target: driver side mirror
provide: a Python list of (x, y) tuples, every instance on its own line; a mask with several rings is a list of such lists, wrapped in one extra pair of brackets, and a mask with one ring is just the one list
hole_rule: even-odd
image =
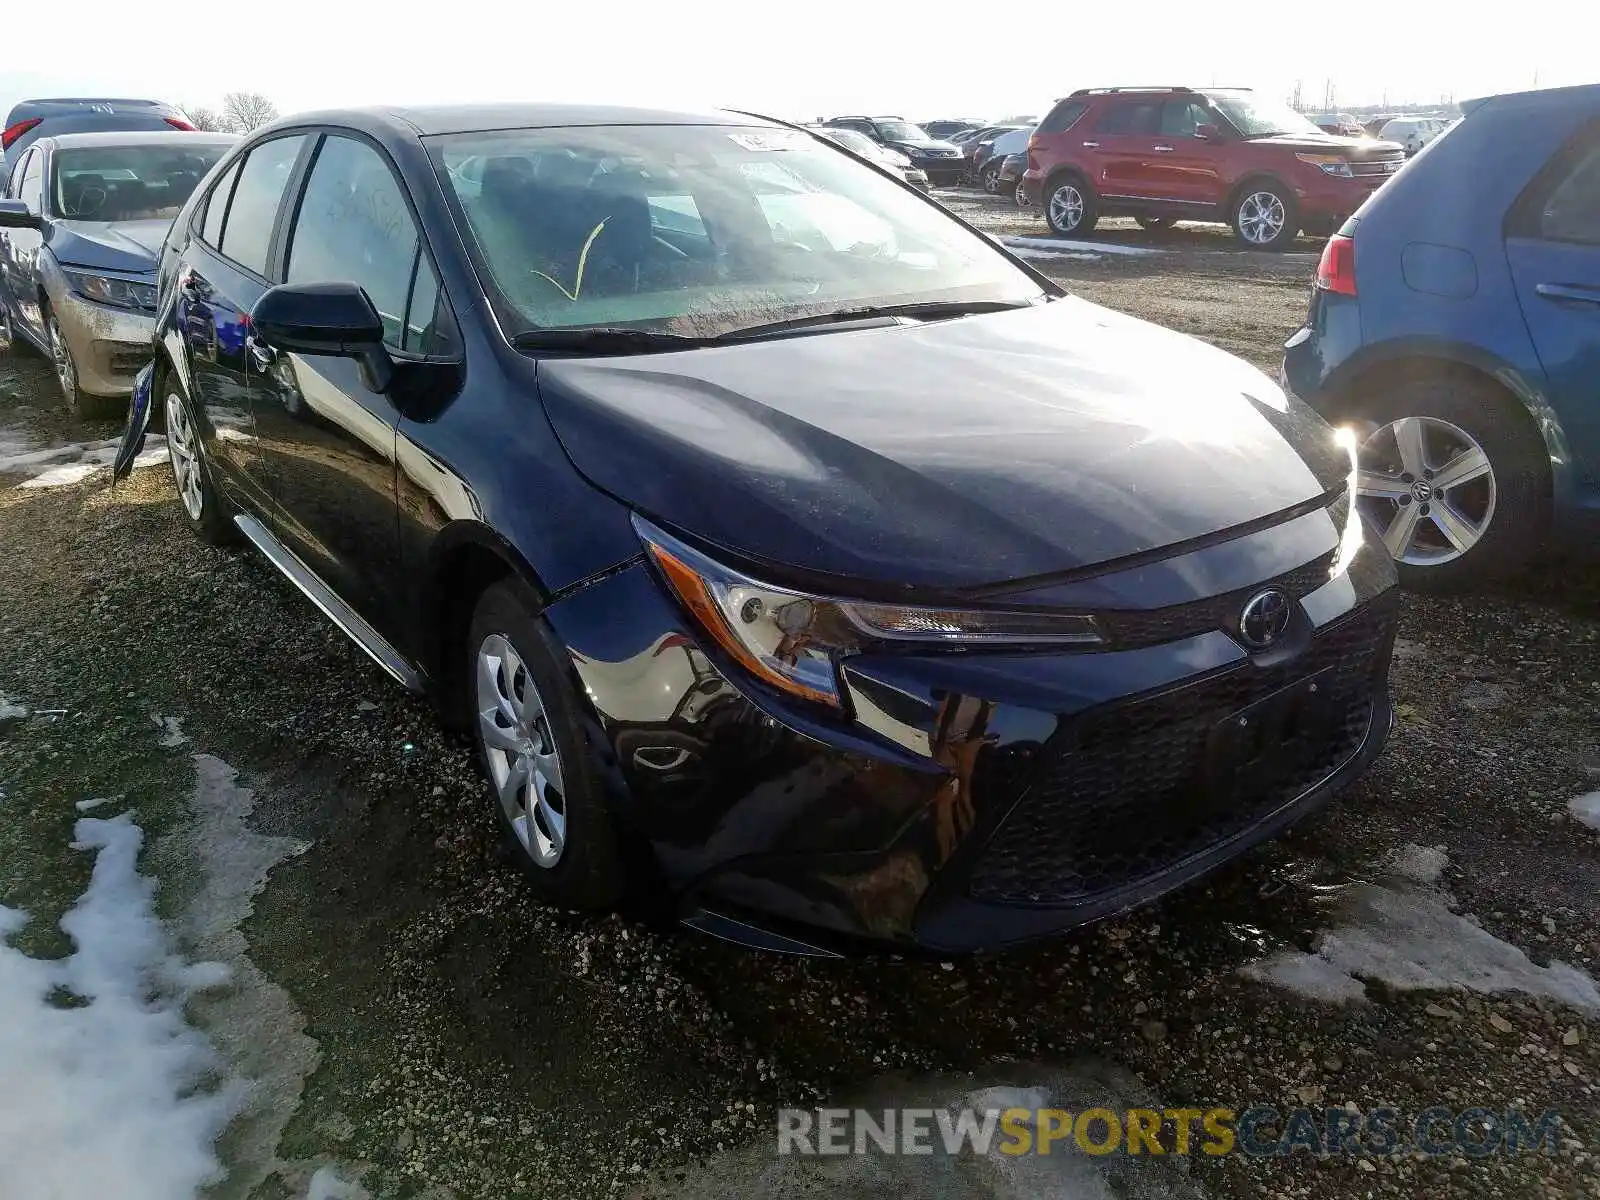
[(0, 199), (0, 228), (35, 229), (40, 228), (40, 217), (29, 211), (24, 201), (17, 199)]
[(392, 379), (394, 363), (384, 345), (384, 330), (381, 318), (363, 288), (349, 282), (276, 285), (262, 294), (250, 312), (250, 325), (259, 341), (274, 350), (353, 358), (361, 365), (364, 382), (375, 392), (386, 392)]
[(1218, 126), (1212, 123), (1200, 123), (1195, 126), (1194, 135), (1198, 140), (1220, 140), (1221, 132)]

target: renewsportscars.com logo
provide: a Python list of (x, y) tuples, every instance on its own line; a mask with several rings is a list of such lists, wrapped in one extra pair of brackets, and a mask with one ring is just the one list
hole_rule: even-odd
[(1223, 1107), (1116, 1110), (1097, 1106), (1074, 1112), (1059, 1108), (957, 1109), (780, 1109), (776, 1118), (779, 1155), (901, 1154), (1046, 1155), (1057, 1153), (1152, 1155), (1187, 1155), (1273, 1157), (1301, 1151), (1317, 1155), (1385, 1156), (1404, 1153), (1474, 1158), (1536, 1150), (1548, 1154), (1558, 1153), (1563, 1123), (1558, 1113), (1548, 1110), (1531, 1119), (1519, 1109), (1429, 1107), (1409, 1118), (1388, 1107), (1362, 1112), (1343, 1107), (1280, 1109), (1254, 1105), (1241, 1110)]

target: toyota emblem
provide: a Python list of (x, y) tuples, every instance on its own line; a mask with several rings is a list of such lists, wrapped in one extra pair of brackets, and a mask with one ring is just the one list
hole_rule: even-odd
[(1254, 650), (1262, 650), (1274, 644), (1286, 631), (1291, 617), (1291, 602), (1281, 590), (1269, 589), (1255, 595), (1244, 606), (1239, 621), (1239, 633), (1245, 645)]

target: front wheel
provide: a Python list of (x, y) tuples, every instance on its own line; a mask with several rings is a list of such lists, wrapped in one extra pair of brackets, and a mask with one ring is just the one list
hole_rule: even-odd
[(1548, 528), (1548, 452), (1530, 421), (1515, 409), (1516, 401), (1490, 384), (1452, 377), (1409, 381), (1365, 403), (1354, 413), (1361, 438), (1356, 503), (1367, 525), (1387, 547), (1406, 587), (1423, 592), (1455, 592), (1512, 573), (1527, 561), (1543, 541)]
[(558, 904), (601, 910), (615, 907), (622, 895), (622, 866), (599, 773), (578, 716), (579, 702), (561, 665), (566, 656), (524, 589), (508, 581), (488, 587), (477, 604), (468, 639), (472, 725), (481, 763), (493, 796), (496, 816), (512, 854), (539, 894)]
[(71, 347), (54, 312), (46, 308), (45, 315), (46, 335), (58, 384), (69, 412), (78, 417), (90, 418), (107, 415), (119, 401), (83, 393), (79, 387), (79, 373)]
[(1092, 191), (1086, 183), (1075, 177), (1051, 182), (1045, 190), (1045, 221), (1053, 232), (1063, 236), (1071, 236), (1092, 231), (1097, 219), (1096, 201)]
[(1299, 231), (1298, 216), (1293, 197), (1280, 184), (1264, 184), (1246, 189), (1236, 202), (1231, 223), (1240, 242), (1249, 248), (1281, 251), (1292, 244)]
[(1000, 164), (991, 164), (984, 167), (981, 173), (981, 180), (984, 191), (989, 194), (998, 194), (1000, 189), (999, 176)]
[(1015, 185), (1013, 197), (1015, 204), (1020, 208), (1025, 208), (1030, 206), (1030, 202), (1024, 182), (1020, 177)]

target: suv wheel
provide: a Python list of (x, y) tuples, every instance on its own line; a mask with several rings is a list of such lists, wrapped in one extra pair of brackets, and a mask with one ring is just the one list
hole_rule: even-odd
[(1047, 225), (1055, 233), (1066, 236), (1087, 232), (1093, 229), (1097, 219), (1096, 202), (1092, 189), (1083, 181), (1075, 176), (1051, 181), (1046, 187), (1044, 208)]
[(989, 194), (998, 194), (1000, 189), (999, 177), (1000, 163), (992, 163), (985, 166), (981, 173), (981, 180), (984, 191)]
[(1523, 564), (1541, 544), (1547, 528), (1548, 454), (1535, 429), (1512, 408), (1513, 402), (1491, 385), (1457, 377), (1410, 381), (1362, 405), (1357, 413), (1362, 437), (1356, 502), (1369, 527), (1387, 545), (1407, 588), (1446, 593), (1510, 573)]
[(1240, 242), (1249, 247), (1258, 249), (1281, 250), (1290, 245), (1298, 234), (1298, 216), (1292, 195), (1280, 185), (1265, 183), (1247, 187), (1236, 201), (1231, 222)]
[(614, 908), (622, 893), (622, 868), (598, 769), (592, 763), (588, 740), (578, 720), (579, 702), (560, 664), (566, 656), (523, 588), (509, 581), (490, 586), (477, 603), (468, 640), (472, 726), (480, 760), (493, 792), (495, 813), (514, 857), (539, 893), (555, 903), (590, 909)]

